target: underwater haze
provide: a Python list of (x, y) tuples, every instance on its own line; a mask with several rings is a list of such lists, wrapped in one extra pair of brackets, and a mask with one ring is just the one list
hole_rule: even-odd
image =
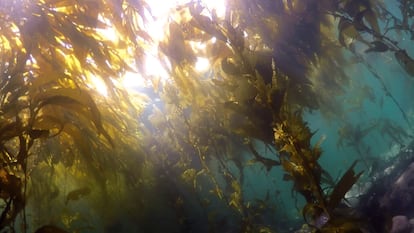
[(0, 0), (0, 233), (230, 233), (414, 233), (414, 90), (414, 0), (245, 0), (207, 1), (107, 0)]

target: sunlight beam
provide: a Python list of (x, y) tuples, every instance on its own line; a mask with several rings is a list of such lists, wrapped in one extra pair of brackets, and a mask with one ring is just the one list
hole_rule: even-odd
[[(140, 22), (152, 40), (144, 57), (143, 64), (144, 71), (138, 72), (127, 72), (120, 78), (123, 87), (130, 90), (136, 90), (154, 85), (153, 80), (159, 80), (155, 82), (165, 83), (170, 79), (171, 63), (167, 58), (160, 57), (160, 52), (158, 48), (160, 42), (164, 41), (168, 34), (168, 26), (172, 20), (187, 21), (187, 17), (193, 17), (189, 14), (183, 15), (177, 9), (188, 4), (199, 4), (205, 9), (200, 13), (206, 16), (212, 18), (214, 13), (215, 17), (224, 18), (226, 10), (226, 1), (218, 0), (206, 0), (202, 1), (184, 0), (163, 0), (161, 5), (159, 1), (148, 1), (147, 2), (150, 9), (147, 13), (151, 15), (146, 22)], [(206, 43), (189, 41), (191, 47), (197, 56), (194, 66), (195, 71), (202, 73), (207, 72), (211, 65), (209, 60), (205, 56)], [(99, 20), (107, 27), (96, 29), (100, 36), (106, 40), (116, 43), (120, 41), (119, 33), (111, 23), (104, 17), (99, 14)], [(107, 97), (108, 93), (107, 86), (98, 78), (90, 77), (90, 85), (103, 96)], [(132, 68), (136, 66), (135, 62), (129, 62)], [(208, 42), (213, 44), (216, 38)]]

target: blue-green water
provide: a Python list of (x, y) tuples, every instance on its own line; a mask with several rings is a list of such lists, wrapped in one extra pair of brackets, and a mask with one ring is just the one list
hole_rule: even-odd
[[(336, 43), (337, 55), (345, 58), (346, 62), (339, 67), (347, 79), (340, 88), (329, 84), (329, 69), (320, 75), (316, 66), (310, 66), (309, 79), (316, 96), (321, 103), (333, 103), (312, 108), (299, 100), (290, 102), (291, 106), (305, 105), (299, 115), (312, 132), (311, 147), (319, 143), (323, 152), (319, 160), (320, 168), (312, 160), (305, 166), (296, 161), (291, 163), (291, 159), (276, 142), (279, 135), (273, 135), (278, 125), (293, 119), (286, 119), (268, 110), (254, 112), (257, 103), (263, 103), (251, 81), (239, 81), (249, 75), (236, 73), (236, 58), (222, 58), (217, 75), (225, 76), (225, 68), (236, 81), (228, 84), (216, 77), (214, 72), (207, 72), (198, 86), (176, 82), (176, 89), (167, 86), (142, 88), (135, 90), (148, 97), (148, 103), (139, 115), (134, 115), (131, 129), (114, 129), (134, 134), (134, 140), (111, 152), (89, 150), (88, 144), (78, 151), (65, 144), (57, 149), (50, 143), (38, 151), (40, 155), (46, 154), (44, 161), (29, 161), (36, 165), (31, 169), (27, 197), (27, 207), (14, 224), (18, 232), (34, 232), (38, 227), (51, 224), (71, 232), (140, 233), (188, 233), (192, 232), (207, 233), (247, 233), (294, 232), (307, 223), (312, 228), (303, 232), (376, 232), (377, 221), (383, 220), (380, 232), (390, 232), (392, 217), (399, 214), (414, 219), (413, 211), (394, 210), (388, 206), (392, 195), (383, 190), (394, 190), (402, 181), (396, 181), (412, 160), (412, 148), (414, 117), (414, 77), (395, 59), (396, 48), (378, 52), (364, 52), (369, 46), (354, 37), (354, 44), (347, 49)], [(356, 182), (338, 205), (326, 208), (315, 195), (315, 186), (327, 197), (356, 160), (355, 171), (348, 180), (357, 177)], [(377, 40), (386, 41), (405, 50), (410, 57), (414, 57), (414, 46), (411, 34), (413, 19), (408, 18), (411, 29), (399, 32), (392, 30)], [(269, 56), (268, 69), (275, 73), (277, 69), (271, 67), (271, 62), (286, 65), (286, 73), (293, 74), (304, 68), (282, 63), (296, 59), (276, 59), (279, 55), (276, 49)], [(308, 169), (316, 173), (306, 173), (316, 176), (323, 174), (324, 180), (315, 185), (302, 177), (293, 177), (295, 168), (299, 172)], [(398, 4), (402, 1), (389, 2), (383, 6), (398, 18), (402, 17)], [(407, 195), (405, 201), (410, 204), (412, 185), (408, 180)], [(378, 201), (378, 206), (358, 202), (363, 198)], [(375, 218), (370, 215), (376, 210), (390, 212)], [(382, 17), (378, 21), (382, 31), (389, 27)], [(318, 222), (323, 215), (329, 212), (330, 222)], [(341, 228), (348, 222), (356, 226), (353, 231)], [(338, 30), (338, 20), (332, 19), (332, 31)], [(361, 33), (363, 39), (372, 40), (372, 34)], [(253, 119), (265, 128), (248, 124)], [(282, 158), (294, 169), (285, 169)], [(285, 44), (276, 43), (274, 48), (282, 49)], [(281, 56), (289, 56), (291, 51), (287, 49)], [(7, 202), (2, 199), (2, 208), (7, 209)], [(298, 153), (305, 157), (307, 147)], [(228, 46), (238, 41), (221, 42)], [(254, 99), (242, 96), (253, 93)], [(195, 94), (183, 87), (201, 92)], [(217, 87), (218, 92), (210, 91), (211, 87)], [(273, 93), (267, 93), (275, 103)], [(331, 36), (336, 40), (338, 31)], [(107, 113), (102, 109), (104, 121)], [(264, 112), (275, 115), (258, 115)], [(73, 154), (83, 154), (76, 158)]]

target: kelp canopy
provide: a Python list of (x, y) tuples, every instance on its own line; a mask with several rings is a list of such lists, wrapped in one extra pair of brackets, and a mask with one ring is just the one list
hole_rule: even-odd
[[(281, 220), (284, 215), (278, 193), (284, 181), (276, 180), (272, 189), (252, 199), (248, 185), (256, 168), (264, 169), (266, 176), (273, 176), (275, 169), (283, 173), (283, 180), (293, 183), (292, 192), (302, 197), (297, 204), (304, 223), (309, 224), (308, 232), (368, 232), (370, 222), (342, 206), (344, 196), (359, 179), (363, 172), (355, 172), (356, 162), (348, 164), (349, 168), (335, 181), (320, 162), (324, 137), (314, 139), (317, 129), (310, 130), (304, 114), (317, 112), (327, 120), (338, 120), (338, 145), (354, 147), (354, 158), (363, 161), (368, 171), (373, 151), (363, 142), (366, 135), (374, 131), (381, 132), (384, 141), (403, 145), (410, 136), (404, 128), (411, 127), (410, 116), (393, 92), (389, 80), (375, 69), (370, 60), (374, 53), (398, 62), (400, 71), (409, 79), (414, 75), (414, 61), (410, 56), (409, 47), (400, 38), (412, 39), (414, 2), (407, 0), (393, 3), (400, 11), (395, 15), (383, 1), (355, 0), (334, 1), (328, 0), (226, 0), (221, 8), (203, 1), (187, 1), (169, 8), (161, 16), (150, 1), (130, 0), (36, 0), (12, 0), (0, 2), (0, 180), (0, 232), (65, 232), (152, 232), (291, 232)], [(343, 105), (344, 100), (349, 102), (352, 111), (361, 112), (366, 100), (381, 106), (383, 101), (389, 101), (404, 121), (403, 127), (387, 118), (374, 119), (365, 129), (352, 124)], [(372, 76), (383, 93), (375, 93), (373, 87), (366, 84), (354, 91), (361, 82), (346, 71), (351, 67), (357, 67)], [(153, 226), (160, 220), (166, 224)], [(324, 157), (336, 157), (335, 152)]]

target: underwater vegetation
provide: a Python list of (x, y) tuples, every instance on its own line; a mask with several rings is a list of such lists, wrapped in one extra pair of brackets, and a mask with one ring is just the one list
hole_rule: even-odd
[[(409, 46), (414, 38), (414, 1), (404, 0), (389, 2), (373, 0), (226, 0), (224, 12), (202, 1), (188, 1), (170, 8), (163, 26), (151, 1), (137, 0), (35, 0), (0, 1), (0, 232), (261, 232), (327, 232), (356, 233), (397, 231), (395, 226), (374, 221), (390, 222), (412, 217), (403, 210), (373, 217), (345, 197), (359, 185), (376, 181), (372, 175), (381, 171), (382, 153), (394, 146), (405, 150), (412, 140), (412, 106), (402, 100), (413, 98), (411, 89), (414, 73), (413, 48)], [(387, 209), (399, 194), (398, 187), (387, 182), (397, 193), (381, 191)], [(314, 125), (306, 116), (318, 114), (321, 121), (335, 129), (329, 131)], [(405, 179), (403, 190), (412, 190), (410, 179)], [(388, 66), (397, 71), (400, 77), (390, 77)], [(324, 148), (331, 139), (336, 146), (333, 151)], [(401, 81), (409, 90), (402, 94)], [(152, 27), (161, 27), (162, 36)], [(199, 68), (202, 60), (208, 68)], [(340, 154), (347, 148), (345, 160)], [(286, 189), (292, 204), (285, 198)], [(326, 165), (328, 159), (336, 168)], [(361, 191), (368, 199), (373, 197)]]

